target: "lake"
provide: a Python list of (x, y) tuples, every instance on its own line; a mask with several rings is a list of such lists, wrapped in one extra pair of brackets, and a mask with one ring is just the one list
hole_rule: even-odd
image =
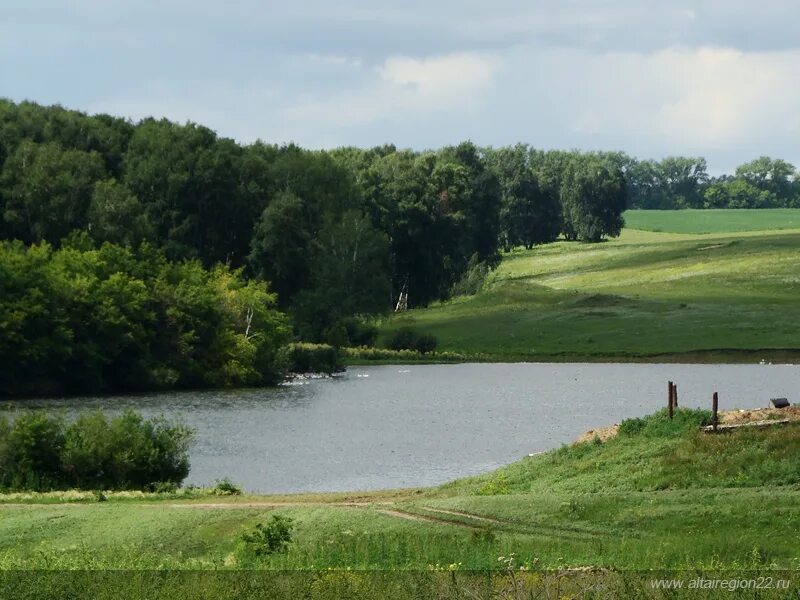
[(680, 406), (710, 408), (712, 391), (720, 392), (720, 409), (766, 407), (770, 397), (787, 397), (795, 403), (800, 392), (800, 365), (556, 364), (517, 363), (513, 364), (481, 364), (350, 367), (346, 374), (333, 378), (301, 379), (277, 388), (18, 401), (14, 405), (67, 410), (98, 408), (113, 413), (132, 407), (149, 416), (160, 414), (181, 420), (197, 430), (197, 441), (191, 452), (191, 473), (186, 483), (208, 484), (227, 476), (250, 492), (352, 491), (430, 485), (494, 469), (530, 454), (571, 442), (584, 431), (652, 412), (665, 405), (668, 379), (678, 384)]

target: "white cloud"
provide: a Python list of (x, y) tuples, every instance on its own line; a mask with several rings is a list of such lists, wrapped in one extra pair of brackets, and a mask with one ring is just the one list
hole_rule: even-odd
[(606, 131), (621, 130), (631, 133), (640, 132), (665, 138), (674, 144), (708, 149), (731, 144), (745, 144), (768, 131), (779, 138), (784, 135), (783, 125), (798, 113), (794, 101), (800, 91), (800, 51), (742, 53), (736, 50), (720, 48), (698, 48), (694, 49), (669, 49), (650, 54), (612, 54), (590, 59), (592, 90), (582, 101), (587, 110), (603, 110)]
[(673, 100), (661, 104), (657, 116), (663, 135), (680, 138), (687, 136), (698, 144), (717, 145), (747, 140), (750, 136), (766, 130), (772, 131), (779, 130), (782, 122), (796, 113), (795, 100), (800, 89), (800, 74), (797, 69), (800, 59), (800, 51), (749, 53), (728, 49), (703, 48), (690, 51), (664, 51), (649, 60), (655, 73), (663, 73), (673, 90)]
[(441, 110), (468, 111), (479, 103), (481, 93), (490, 87), (499, 65), (497, 60), (490, 56), (471, 53), (458, 53), (420, 59), (402, 56), (390, 57), (377, 67), (369, 78), (357, 87), (340, 91), (334, 94), (307, 95), (299, 99), (298, 103), (286, 108), (283, 114), (289, 120), (315, 124), (322, 123), (333, 127), (369, 123), (385, 119), (400, 120)]

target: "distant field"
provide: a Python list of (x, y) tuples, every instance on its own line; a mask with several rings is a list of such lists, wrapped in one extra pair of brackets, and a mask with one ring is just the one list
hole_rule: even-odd
[(800, 227), (800, 209), (718, 209), (714, 210), (629, 210), (624, 215), (627, 228), (647, 231), (697, 234), (791, 229)]
[[(440, 350), (483, 354), (490, 360), (682, 360), (724, 362), (743, 360), (793, 360), (800, 357), (800, 230), (701, 234), (660, 233), (626, 229), (620, 238), (599, 244), (559, 242), (528, 250), (518, 249), (507, 255), (478, 294), (397, 315), (381, 324), (382, 341), (403, 326), (437, 336)], [(733, 212), (764, 223), (770, 214), (800, 215), (798, 211), (702, 211), (717, 229), (732, 227)], [(701, 211), (641, 212), (646, 220), (689, 218)]]

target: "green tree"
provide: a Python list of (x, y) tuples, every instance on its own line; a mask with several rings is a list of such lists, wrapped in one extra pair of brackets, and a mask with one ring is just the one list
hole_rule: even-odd
[(742, 179), (759, 190), (771, 193), (780, 202), (784, 204), (791, 196), (792, 178), (795, 174), (795, 166), (781, 159), (773, 159), (766, 156), (762, 156), (736, 168), (735, 174), (738, 179)]
[(14, 236), (28, 243), (36, 243), (45, 240), (57, 242), (75, 229), (85, 229), (94, 184), (106, 176), (102, 159), (97, 153), (65, 149), (55, 143), (39, 144), (24, 140), (3, 167), (2, 185), (5, 190), (5, 204), (3, 216)]
[(658, 165), (658, 175), (661, 193), (666, 193), (672, 206), (676, 208), (701, 208), (703, 203), (702, 187), (708, 180), (706, 159), (699, 157), (682, 157), (674, 156), (663, 159)]
[(554, 241), (560, 232), (561, 226), (561, 211), (558, 196), (554, 189), (541, 185), (530, 163), (530, 155), (528, 147), (520, 144), (512, 148), (502, 148), (489, 154), (492, 167), (499, 173), (499, 179), (502, 192), (502, 204), (499, 213), (501, 242), (506, 251), (517, 245), (523, 245), (527, 248), (531, 248), (535, 245)]
[(218, 262), (225, 262), (239, 266), (246, 256), (252, 224), (250, 211), (243, 205), (238, 172), (238, 162), (241, 149), (230, 140), (219, 140), (211, 130), (194, 124), (180, 126), (165, 120), (147, 119), (138, 125), (129, 144), (124, 163), (124, 183), (143, 204), (156, 233), (156, 241), (172, 259), (200, 258), (206, 266)]
[(615, 237), (619, 235), (624, 224), (622, 214), (626, 208), (627, 192), (624, 176), (621, 171), (597, 157), (585, 156), (572, 161), (565, 172), (560, 194), (563, 213), (563, 231), (566, 238), (592, 242), (598, 242), (604, 237)]
[(298, 292), (306, 286), (308, 276), (310, 244), (314, 233), (308, 229), (303, 202), (291, 192), (283, 192), (278, 195), (264, 210), (255, 228), (251, 243), (251, 249), (248, 260), (252, 271), (258, 276), (271, 282), (283, 307), (288, 305)]
[(120, 184), (113, 178), (95, 183), (87, 216), (89, 234), (99, 242), (110, 242), (121, 245), (134, 246), (153, 238), (153, 230), (143, 206), (139, 201), (124, 185)]
[(306, 340), (335, 342), (332, 338), (339, 335), (338, 329), (345, 330), (342, 336), (347, 337), (345, 320), (351, 316), (385, 313), (390, 305), (391, 282), (388, 274), (389, 244), (387, 236), (374, 228), (367, 217), (358, 211), (352, 210), (337, 218), (329, 217), (313, 245), (311, 262), (310, 285), (299, 295), (295, 311), (300, 331)]

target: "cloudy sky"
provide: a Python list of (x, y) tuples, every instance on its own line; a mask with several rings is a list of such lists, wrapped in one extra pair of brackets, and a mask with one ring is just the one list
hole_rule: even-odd
[(724, 172), (760, 154), (784, 157), (800, 167), (800, 8), (795, 0), (533, 0), (355, 1), (185, 0), (2, 0), (0, 7), (0, 96), (137, 118), (151, 115), (200, 122), (240, 141), (296, 142), (311, 148), (389, 143), (422, 150), (470, 139), (481, 145), (503, 145), (523, 141), (542, 148), (618, 149), (643, 158), (677, 154), (706, 155), (712, 173)]

